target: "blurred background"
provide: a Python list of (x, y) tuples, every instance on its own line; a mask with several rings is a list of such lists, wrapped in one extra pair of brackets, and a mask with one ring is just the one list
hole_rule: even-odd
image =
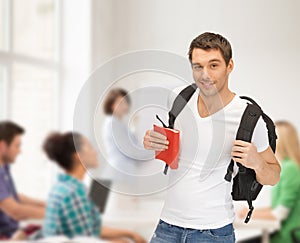
[[(0, 119), (10, 119), (18, 123), (26, 129), (22, 147), (22, 152), (12, 170), (18, 190), (34, 197), (45, 199), (54, 180), (58, 169), (47, 160), (41, 149), (42, 140), (51, 130), (73, 130), (74, 109), (80, 90), (95, 69), (116, 56), (133, 51), (146, 50), (162, 50), (187, 58), (187, 52), (191, 40), (202, 32), (210, 31), (222, 34), (229, 40), (233, 48), (233, 58), (235, 62), (235, 68), (230, 78), (230, 87), (237, 93), (253, 97), (274, 120), (283, 119), (290, 120), (300, 130), (300, 117), (296, 109), (299, 103), (300, 77), (299, 59), (300, 53), (299, 45), (300, 41), (300, 0), (267, 0), (263, 1), (215, 0), (208, 1), (198, 0), (177, 1), (141, 0), (81, 0), (77, 1), (65, 0), (0, 0)], [(184, 84), (177, 80), (161, 75), (146, 72), (141, 75), (133, 75), (129, 82), (120, 82), (120, 85), (130, 90), (155, 83), (162, 86), (173, 87)], [(264, 187), (265, 193), (261, 193), (256, 205), (267, 205), (269, 201), (268, 187)], [(97, 88), (90, 90), (90, 99), (97, 97)], [(159, 203), (152, 207), (159, 210), (163, 198), (158, 196)], [(101, 80), (96, 84), (101, 86)], [(94, 111), (90, 111), (92, 117)]]

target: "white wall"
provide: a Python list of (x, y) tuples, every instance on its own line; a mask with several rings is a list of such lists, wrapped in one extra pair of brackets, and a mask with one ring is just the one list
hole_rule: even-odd
[(295, 123), (300, 132), (300, 116), (294, 111), (295, 104), (299, 103), (298, 92), (300, 85), (297, 79), (300, 75), (298, 58), (300, 54), (300, 30), (299, 26), (300, 18), (298, 13), (300, 2), (295, 0), (282, 1), (278, 0), (255, 1), (221, 0), (206, 1), (192, 0), (183, 1), (159, 0), (148, 1), (144, 0), (93, 0), (92, 44), (92, 64), (94, 68), (110, 58), (128, 51), (148, 49), (158, 49), (172, 52), (182, 56), (186, 55), (191, 40), (199, 34), (205, 31), (211, 31), (219, 33), (227, 37), (232, 44), (235, 64), (235, 69), (231, 77), (231, 88), (239, 94), (244, 94), (253, 97), (261, 104), (265, 111), (275, 119), (288, 119)]

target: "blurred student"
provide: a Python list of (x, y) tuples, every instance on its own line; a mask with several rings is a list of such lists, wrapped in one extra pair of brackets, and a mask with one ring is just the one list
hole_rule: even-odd
[(47, 237), (50, 236), (63, 235), (72, 238), (76, 236), (84, 236), (99, 237), (117, 242), (127, 242), (124, 238), (128, 238), (136, 242), (146, 242), (141, 236), (133, 232), (126, 230), (112, 229), (101, 225), (101, 215), (94, 203), (89, 199), (87, 190), (82, 181), (88, 168), (95, 168), (98, 164), (96, 152), (88, 140), (80, 134), (74, 132), (62, 133), (52, 133), (44, 142), (43, 148), (49, 158), (57, 163), (66, 173), (59, 175), (57, 183), (51, 189), (47, 203), (46, 214), (43, 229), (43, 235)]
[[(128, 127), (127, 120), (131, 102), (128, 92), (126, 90), (119, 88), (114, 88), (109, 91), (105, 98), (103, 106), (103, 110), (106, 116), (106, 117), (103, 129), (103, 137), (109, 163), (113, 167), (124, 174), (137, 175), (140, 167), (145, 165), (141, 162), (153, 159), (153, 152), (144, 150), (142, 146), (138, 141), (133, 131)], [(128, 179), (128, 177), (122, 177), (122, 174), (117, 174), (112, 170), (106, 170), (105, 174), (110, 176), (116, 183), (116, 180), (124, 183), (123, 179)]]
[(14, 233), (19, 229), (19, 221), (33, 218), (36, 219), (42, 219), (44, 215), (45, 203), (41, 201), (33, 199), (17, 192), (10, 171), (10, 165), (15, 162), (16, 158), (21, 151), (21, 138), (25, 131), (22, 127), (10, 121), (2, 121), (0, 124), (0, 239), (6, 239), (11, 238)]
[[(300, 212), (300, 146), (296, 128), (288, 121), (276, 121), (276, 127), (278, 138), (277, 142), (276, 155), (281, 164), (282, 169), (279, 183), (274, 187), (272, 189), (271, 207), (269, 208), (255, 209), (252, 216), (253, 219), (257, 219), (280, 220), (281, 224), (281, 229), (270, 237), (272, 243), (292, 242), (291, 235), (292, 230), (300, 227), (300, 222), (299, 218)], [(239, 215), (243, 218), (246, 214), (247, 210), (242, 210)], [(260, 242), (260, 239), (256, 239), (246, 242)]]

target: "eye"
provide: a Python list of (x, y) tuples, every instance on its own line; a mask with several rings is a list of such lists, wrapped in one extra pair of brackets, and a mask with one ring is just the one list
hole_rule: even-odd
[(218, 66), (218, 64), (211, 64), (211, 68), (214, 69), (216, 69)]
[(196, 70), (200, 70), (202, 67), (199, 65), (193, 65), (193, 69)]

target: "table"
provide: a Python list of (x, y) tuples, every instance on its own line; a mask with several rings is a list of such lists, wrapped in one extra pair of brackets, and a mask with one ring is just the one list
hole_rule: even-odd
[[(243, 240), (247, 238), (249, 238), (249, 236), (262, 236), (262, 243), (270, 243), (269, 234), (275, 231), (280, 229), (280, 221), (278, 220), (265, 220), (251, 219), (246, 225), (243, 220), (239, 219), (235, 219), (234, 226), (237, 232), (237, 240)], [(246, 238), (240, 233), (244, 230), (245, 232), (246, 230), (251, 232), (252, 230), (252, 235), (247, 235)]]

